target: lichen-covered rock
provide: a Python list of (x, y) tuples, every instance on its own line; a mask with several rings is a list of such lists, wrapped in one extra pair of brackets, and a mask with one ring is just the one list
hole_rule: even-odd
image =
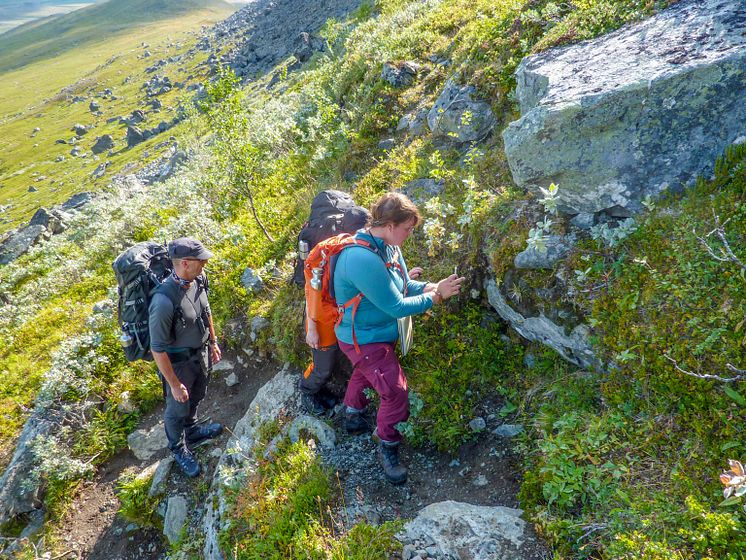
[(336, 445), (336, 436), (334, 431), (328, 424), (317, 418), (307, 415), (301, 415), (294, 419), (288, 429), (288, 436), (292, 442), (297, 442), (301, 437), (303, 431), (307, 432), (315, 437), (321, 447), (332, 448)]
[(561, 210), (571, 214), (582, 212), (593, 213), (616, 205), (638, 211), (643, 198), (691, 183), (697, 175), (711, 173), (716, 157), (746, 131), (746, 105), (742, 96), (746, 86), (746, 11), (741, 0), (683, 0), (653, 17), (600, 38), (526, 58), (515, 73), (522, 117), (508, 126), (503, 134), (509, 164), (516, 184), (535, 192), (553, 182), (560, 186)]
[(460, 86), (452, 80), (448, 80), (442, 92), (429, 112), (427, 119), (428, 125), (434, 137), (460, 143), (479, 141), (485, 138), (492, 130), (497, 122), (489, 104), (485, 101), (474, 99), (477, 90), (472, 86)]
[(416, 77), (420, 69), (420, 65), (411, 61), (406, 61), (402, 62), (388, 62), (384, 63), (382, 70), (381, 78), (394, 87), (404, 87), (410, 85)]
[(562, 236), (552, 235), (546, 239), (546, 251), (540, 251), (532, 247), (526, 249), (517, 255), (514, 260), (514, 267), (521, 269), (552, 269), (556, 263), (570, 252), (575, 239), (566, 239)]
[(529, 538), (526, 534), (526, 522), (521, 518), (522, 510), (499, 506), (480, 506), (452, 501), (445, 501), (432, 504), (421, 510), (415, 519), (406, 524), (398, 539), (404, 544), (411, 557), (411, 549), (421, 545), (427, 553), (426, 557), (492, 560), (523, 557), (523, 548)]
[(12, 458), (10, 462), (0, 478), (0, 525), (5, 524), (16, 516), (31, 512), (41, 507), (40, 487), (38, 482), (33, 483), (27, 478), (35, 462), (32, 450), (32, 444), (37, 437), (43, 437), (55, 432), (59, 429), (62, 416), (60, 412), (54, 409), (45, 409), (38, 407), (25, 424)]
[(204, 560), (222, 560), (223, 556), (219, 547), (219, 535), (227, 526), (224, 517), (228, 504), (228, 498), (225, 492), (226, 488), (235, 487), (240, 484), (247, 469), (251, 469), (254, 460), (252, 450), (257, 440), (259, 428), (265, 423), (276, 418), (285, 405), (296, 393), (298, 375), (289, 372), (287, 363), (273, 378), (259, 390), (249, 406), (243, 418), (237, 422), (232, 432), (232, 436), (219, 460), (211, 486), (210, 492), (205, 502), (206, 508), (203, 520), (204, 540), (203, 556)]
[(108, 133), (97, 138), (96, 141), (90, 150), (95, 154), (99, 154), (111, 149), (114, 148), (114, 143), (113, 138)]
[(0, 265), (7, 264), (11, 262), (27, 252), (43, 235), (47, 230), (45, 226), (37, 224), (35, 225), (29, 225), (21, 229), (10, 236), (0, 244)]
[(426, 202), (430, 199), (443, 193), (445, 186), (445, 181), (439, 179), (421, 178), (407, 182), (402, 189), (402, 193), (418, 204), (422, 204)]
[(128, 445), (133, 454), (140, 460), (148, 460), (154, 455), (167, 447), (168, 443), (163, 423), (161, 422), (148, 429), (139, 429), (129, 435), (127, 439)]
[(253, 269), (247, 267), (242, 274), (240, 280), (242, 284), (248, 293), (257, 293), (263, 290), (264, 286), (264, 283), (258, 273)]
[(173, 496), (168, 499), (166, 512), (163, 525), (163, 533), (171, 544), (177, 543), (181, 539), (182, 531), (187, 518), (187, 500), (182, 496)]

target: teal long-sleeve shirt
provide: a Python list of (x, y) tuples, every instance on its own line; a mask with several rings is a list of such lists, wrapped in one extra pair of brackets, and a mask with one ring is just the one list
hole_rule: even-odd
[[(385, 244), (382, 239), (375, 237), (360, 229), (356, 234), (357, 239), (368, 241), (374, 247), (378, 249), (376, 253), (364, 247), (350, 247), (341, 252), (337, 259), (334, 271), (334, 280), (335, 299), (340, 306), (360, 293), (364, 294), (355, 315), (354, 329), (358, 344), (365, 344), (379, 342), (394, 342), (398, 339), (397, 318), (422, 313), (431, 308), (433, 304), (432, 293), (423, 293), (427, 283), (415, 281), (409, 278), (405, 262), (398, 249)], [(338, 339), (349, 344), (353, 344), (352, 327), (352, 308), (346, 310), (340, 323), (335, 330)], [(388, 269), (380, 255), (385, 255), (387, 262), (392, 262), (397, 256), (401, 269), (393, 266)], [(407, 296), (403, 295), (405, 284)]]

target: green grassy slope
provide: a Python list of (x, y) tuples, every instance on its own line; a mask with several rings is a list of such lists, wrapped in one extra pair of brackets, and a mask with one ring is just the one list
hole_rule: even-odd
[(107, 39), (110, 35), (126, 30), (136, 29), (149, 23), (181, 16), (193, 11), (206, 9), (224, 11), (235, 9), (220, 0), (111, 0), (102, 4), (95, 5), (60, 16), (49, 17), (25, 24), (0, 36), (0, 72), (16, 69), (40, 60), (53, 58), (72, 49), (80, 49), (91, 43)]
[[(207, 9), (197, 9), (183, 15), (157, 20), (139, 27), (135, 35), (128, 29), (89, 44), (86, 48), (69, 50), (61, 55), (39, 61), (16, 70), (0, 73), (0, 157), (0, 205), (7, 206), (2, 213), (1, 233), (29, 219), (38, 207), (57, 204), (76, 192), (97, 189), (109, 183), (112, 174), (138, 159), (143, 152), (178, 132), (178, 127), (126, 151), (125, 128), (117, 122), (106, 122), (120, 115), (126, 115), (137, 109), (145, 110), (147, 119), (142, 128), (152, 128), (162, 120), (171, 121), (179, 104), (187, 103), (194, 93), (177, 88), (159, 97), (163, 107), (160, 112), (149, 111), (141, 85), (153, 76), (144, 69), (162, 58), (183, 56), (193, 46), (198, 29), (227, 17), (235, 8), (224, 3)], [(116, 144), (113, 156), (77, 158), (70, 155), (72, 145), (56, 143), (60, 139), (69, 140), (73, 137), (72, 126), (77, 123), (94, 127), (77, 145), (88, 154), (97, 136), (111, 134)], [(163, 67), (157, 73), (189, 85), (205, 80), (207, 68), (203, 64), (207, 54), (199, 50), (195, 56)], [(90, 175), (97, 166), (107, 160), (111, 162), (106, 174), (98, 180)], [(102, 115), (92, 114), (87, 105), (95, 98), (100, 104)], [(112, 89), (117, 99), (94, 97), (105, 88)], [(132, 8), (145, 9), (141, 1), (122, 3)], [(143, 42), (147, 43), (153, 57), (144, 58)], [(71, 103), (72, 96), (88, 97), (85, 102)], [(37, 192), (28, 192), (33, 185)]]

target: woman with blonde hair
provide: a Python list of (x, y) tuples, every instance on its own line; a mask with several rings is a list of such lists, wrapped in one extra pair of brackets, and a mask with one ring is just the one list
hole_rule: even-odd
[(409, 275), (400, 247), (421, 221), (419, 211), (409, 198), (400, 193), (385, 193), (373, 206), (368, 226), (354, 235), (366, 247), (351, 247), (340, 254), (334, 269), (335, 296), (338, 302), (348, 302), (360, 297), (356, 308), (346, 308), (335, 330), (340, 348), (350, 360), (354, 368), (344, 399), (346, 407), (345, 427), (350, 434), (363, 433), (369, 429), (363, 414), (369, 402), (363, 390), (373, 388), (381, 398), (377, 416), (375, 438), (380, 441), (378, 451), (385, 477), (393, 484), (405, 483), (408, 469), (399, 462), (399, 447), (402, 437), (394, 426), (408, 419), (409, 411), (407, 380), (395, 352), (398, 335), (397, 319), (424, 312), (458, 293), (463, 279), (454, 274), (436, 283), (414, 281)]

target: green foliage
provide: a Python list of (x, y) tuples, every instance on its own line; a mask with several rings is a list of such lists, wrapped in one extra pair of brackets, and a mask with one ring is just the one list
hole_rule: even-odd
[(359, 525), (342, 534), (335, 533), (330, 515), (333, 496), (331, 473), (322, 466), (314, 446), (302, 441), (292, 444), (285, 439), (279, 446), (271, 460), (260, 460), (258, 471), (238, 493), (231, 516), (233, 522), (230, 528), (220, 535), (222, 550), (238, 560), (247, 559), (340, 559), (367, 558), (384, 560), (398, 545), (394, 537), (399, 526), (387, 523), (379, 527)]
[(478, 406), (489, 395), (501, 392), (504, 377), (519, 370), (522, 357), (520, 347), (510, 347), (500, 338), (502, 327), (496, 320), (481, 325), (482, 309), (470, 303), (462, 309), (450, 311), (440, 310), (416, 328), (415, 343), (410, 353), (403, 362), (411, 386), (422, 398), (424, 406), (414, 422), (413, 443), (429, 441), (441, 449), (453, 451), (474, 436), (467, 424), (480, 413)]
[(120, 502), (119, 513), (127, 520), (135, 523), (142, 527), (158, 527), (160, 523), (160, 518), (157, 514), (156, 509), (162, 496), (149, 496), (149, 492), (152, 481), (152, 473), (149, 477), (131, 472), (124, 472), (117, 482), (117, 496)]
[[(528, 399), (523, 412), (532, 418), (535, 440), (523, 443), (530, 467), (521, 492), (523, 503), (558, 549), (574, 558), (741, 558), (744, 538), (742, 508), (726, 500), (717, 511), (720, 491), (715, 482), (725, 456), (743, 456), (744, 429), (738, 418), (744, 404), (739, 386), (716, 384), (686, 374), (716, 373), (728, 377), (727, 363), (743, 369), (743, 323), (746, 288), (741, 267), (734, 260), (716, 261), (698, 238), (725, 221), (724, 232), (738, 258), (743, 259), (743, 241), (746, 236), (746, 213), (744, 209), (746, 148), (733, 146), (717, 164), (714, 180), (701, 182), (690, 192), (652, 208), (635, 233), (614, 246), (598, 241), (584, 246), (572, 267), (581, 268), (575, 300), (589, 315), (597, 336), (597, 350), (610, 361), (609, 373), (572, 376), (539, 366), (521, 385), (528, 384), (529, 394), (542, 394), (541, 403)], [(717, 256), (724, 247), (711, 236), (705, 240)]]

